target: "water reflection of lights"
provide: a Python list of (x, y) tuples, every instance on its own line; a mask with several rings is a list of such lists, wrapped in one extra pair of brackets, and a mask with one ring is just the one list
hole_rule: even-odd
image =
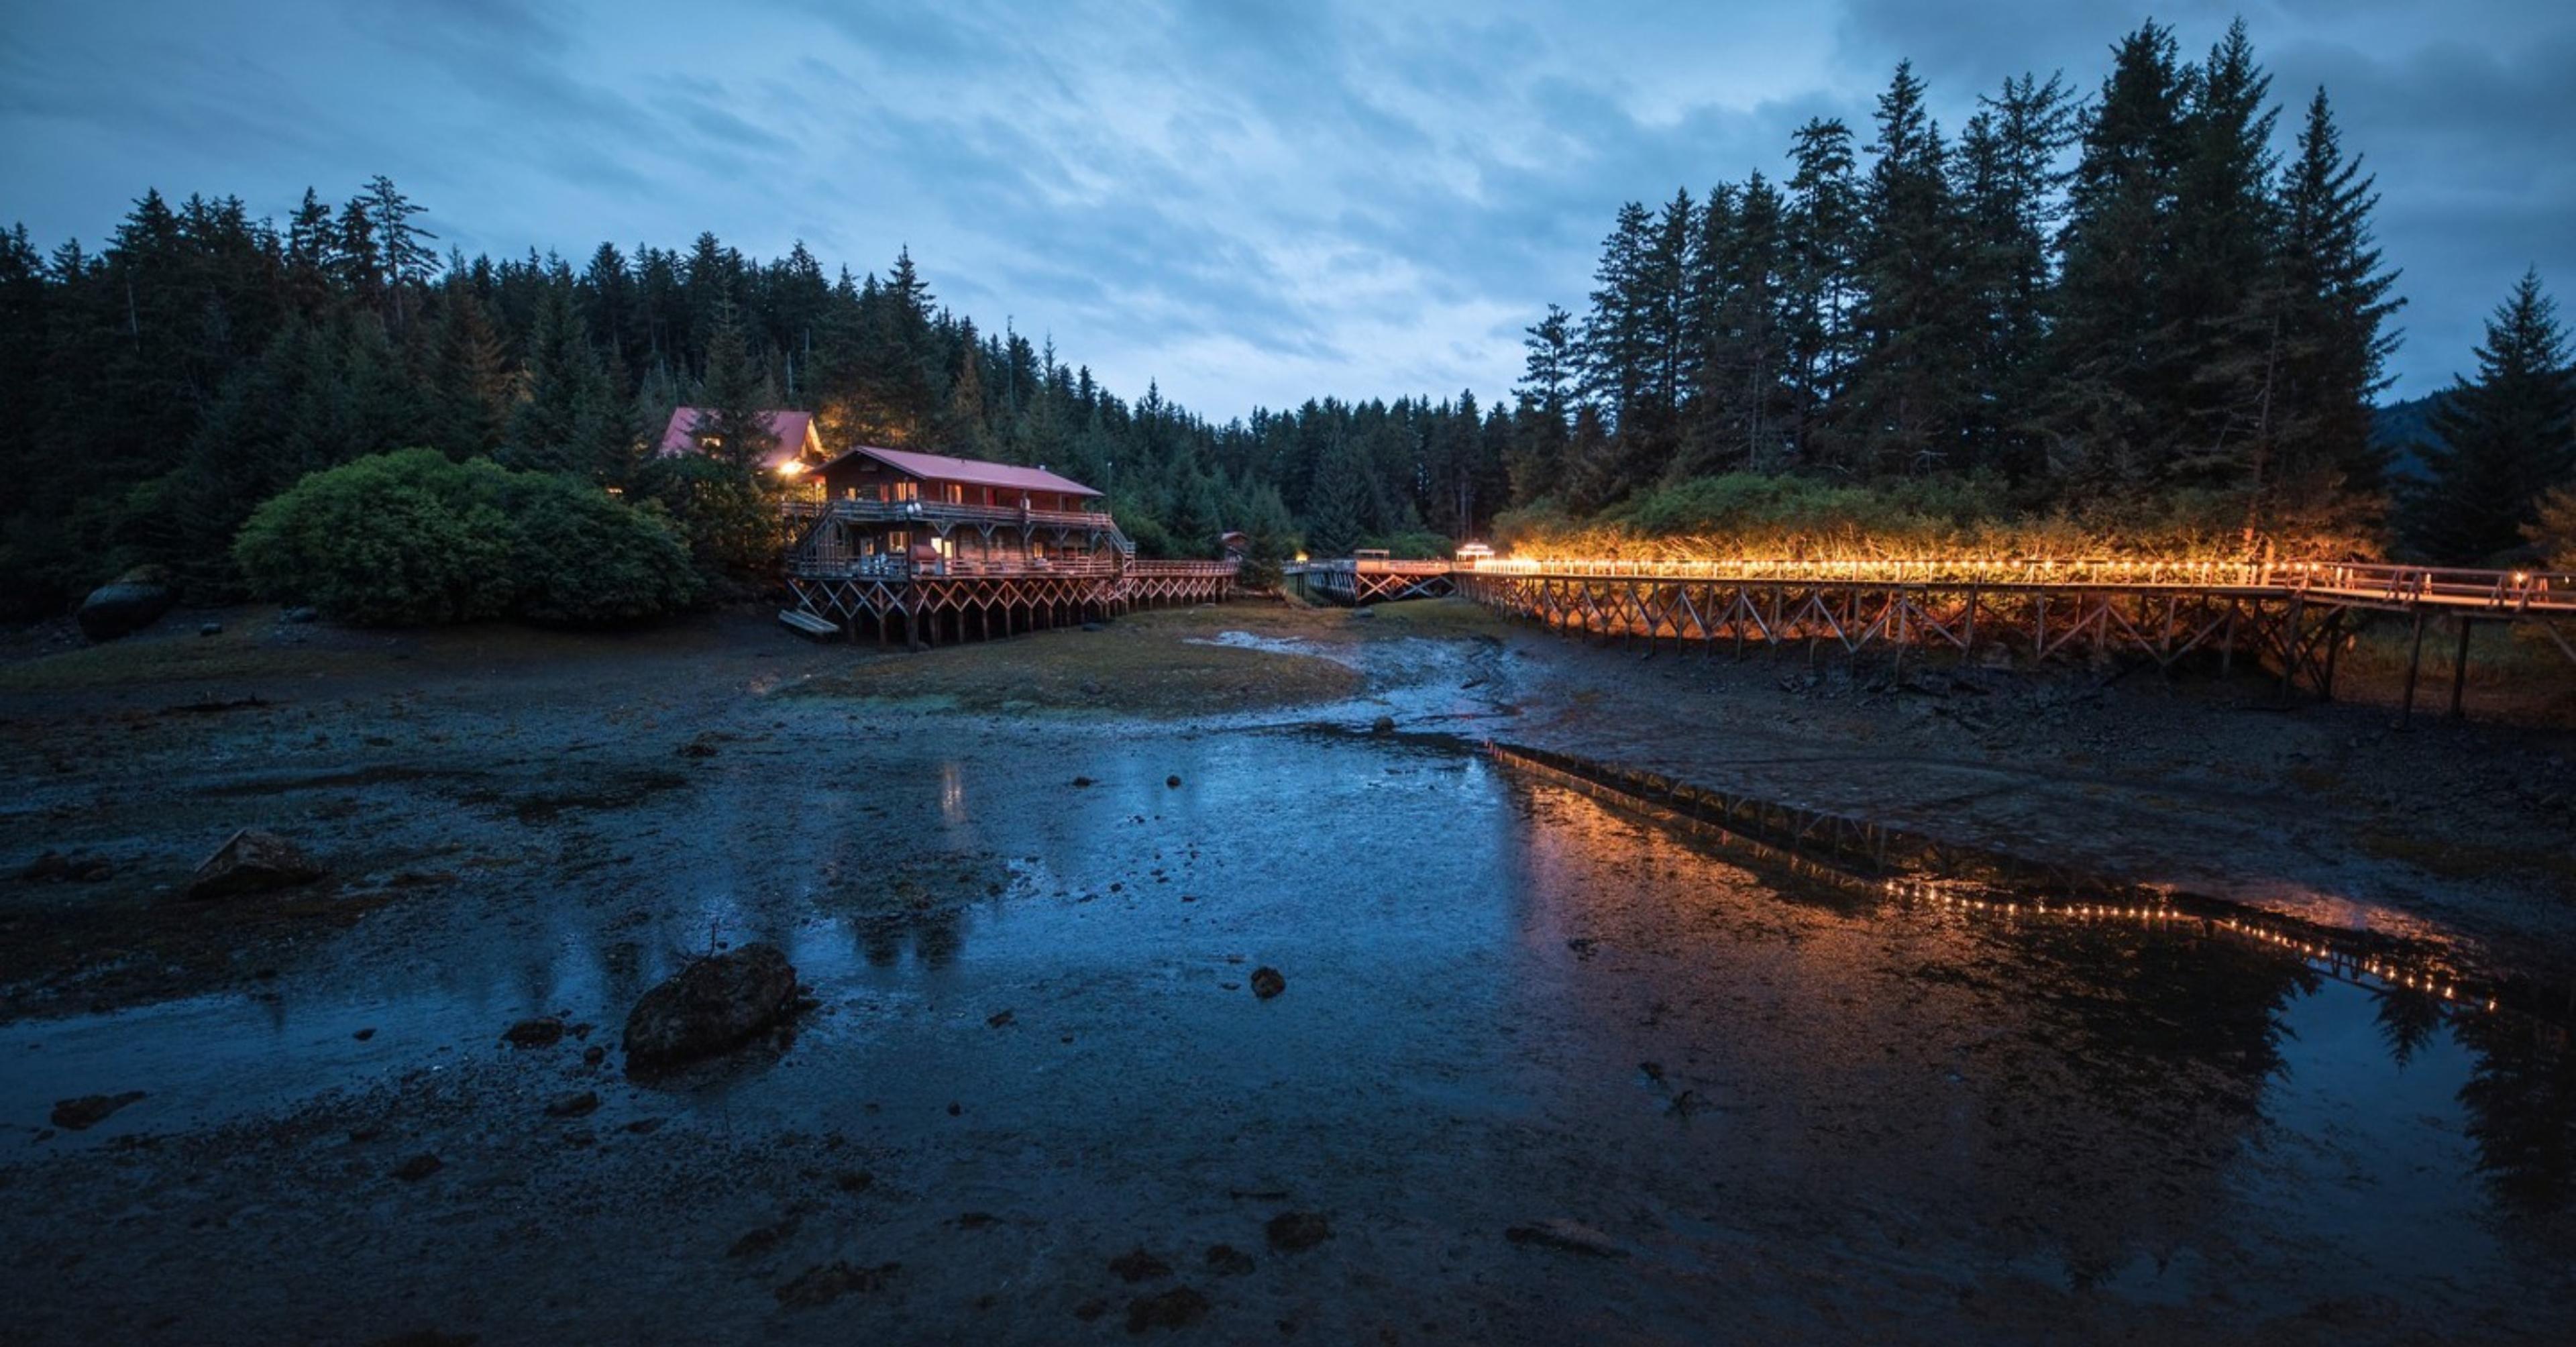
[(2297, 957), (2318, 973), (2357, 985), (2418, 995), (2461, 1009), (2513, 1008), (2561, 1024), (2576, 1002), (2561, 1006), (2545, 989), (2510, 978), (2479, 983), (2464, 975), (2435, 944), (2366, 931), (2338, 931), (2220, 899), (2103, 880), (2061, 867), (1944, 843), (1879, 825), (1722, 792), (1538, 749), (1487, 742), (1487, 753), (1520, 773), (1640, 813), (1664, 826), (1806, 879), (1853, 891), (1937, 905), (1957, 913), (2085, 922), (2116, 922), (2235, 939)]
[(965, 823), (967, 816), (964, 794), (962, 770), (959, 764), (950, 761), (940, 766), (939, 804), (943, 820), (951, 825)]
[(1962, 915), (1987, 915), (2097, 924), (2123, 922), (2149, 928), (2183, 927), (2241, 939), (2297, 957), (2315, 971), (2357, 985), (2420, 993), (2465, 1008), (2496, 1011), (2499, 998), (2474, 991), (2463, 997), (2460, 972), (2436, 961), (2404, 962), (2367, 951), (2347, 948), (2314, 932), (2291, 929), (2241, 915), (2188, 910), (2169, 894), (2127, 903), (2056, 901), (2043, 897), (1979, 897), (1983, 890), (1962, 893), (1957, 885), (1918, 877), (1884, 880), (1884, 891), (1895, 898)]

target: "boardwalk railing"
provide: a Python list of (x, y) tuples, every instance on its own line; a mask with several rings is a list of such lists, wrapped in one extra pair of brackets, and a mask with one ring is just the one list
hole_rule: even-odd
[(1492, 575), (1880, 586), (1958, 586), (2144, 589), (2316, 594), (2389, 607), (2440, 606), (2576, 614), (2576, 573), (2477, 570), (2389, 564), (2310, 561), (2243, 562), (2130, 559), (1951, 558), (1947, 559), (1536, 560), (1492, 559), (1457, 564), (1457, 570)]
[(2083, 650), (2096, 657), (2141, 654), (2166, 669), (2196, 651), (2215, 651), (2224, 671), (2241, 651), (2279, 669), (2284, 695), (2300, 684), (2331, 698), (2338, 661), (2363, 613), (2394, 613), (2413, 620), (2403, 705), (2411, 716), (2429, 620), (2447, 617), (2456, 631), (2451, 712), (2458, 715), (2473, 629), (2481, 624), (2526, 628), (2576, 662), (2576, 574), (2320, 561), (2267, 562), (1966, 557), (1937, 559), (1660, 561), (1611, 559), (1480, 559), (1453, 571), (1458, 592), (1499, 612), (1591, 639), (1692, 644), (1774, 648), (1803, 643), (1811, 656), (1830, 646), (1851, 655), (1872, 644), (1892, 647), (1901, 665), (1908, 647), (1949, 648), (1966, 660), (1975, 648), (2006, 645), (2035, 660)]

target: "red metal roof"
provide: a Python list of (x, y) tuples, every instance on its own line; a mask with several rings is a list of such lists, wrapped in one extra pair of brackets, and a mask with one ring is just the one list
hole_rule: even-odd
[[(759, 456), (757, 467), (773, 471), (782, 464), (798, 457), (803, 452), (813, 417), (809, 412), (781, 410), (765, 413), (774, 443)], [(674, 411), (659, 444), (659, 453), (666, 456), (694, 452), (699, 448), (695, 430), (701, 419), (712, 414), (703, 409), (683, 405)]]
[(1007, 490), (1058, 493), (1069, 496), (1098, 497), (1102, 492), (1043, 469), (871, 446), (856, 446), (833, 459), (820, 470), (826, 471), (854, 456), (867, 456), (905, 474), (928, 480), (990, 486)]

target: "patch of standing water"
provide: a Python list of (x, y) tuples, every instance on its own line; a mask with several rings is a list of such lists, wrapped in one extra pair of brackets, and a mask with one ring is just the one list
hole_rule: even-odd
[[(759, 849), (695, 845), (724, 802), (654, 801), (638, 809), (675, 835), (644, 856), (645, 887), (670, 897), (640, 929), (621, 905), (545, 907), (499, 929), (461, 928), (429, 958), (369, 970), (361, 992), (326, 960), (279, 981), (274, 1002), (222, 997), (0, 1030), (6, 1116), (31, 1125), (55, 1099), (141, 1088), (148, 1098), (56, 1149), (291, 1109), (450, 1064), (508, 1060), (496, 1037), (516, 1017), (566, 1010), (610, 1044), (627, 1005), (684, 949), (712, 939), (779, 939), (824, 1005), (776, 1061), (659, 1093), (656, 1107), (944, 1153), (959, 1189), (1016, 1185), (1022, 1148), (1088, 1157), (1087, 1181), (1293, 1188), (1318, 1206), (1496, 1229), (1537, 1216), (1570, 1215), (1687, 1269), (1741, 1239), (1826, 1237), (1934, 1276), (2009, 1275), (2148, 1303), (2220, 1292), (2279, 1309), (2322, 1289), (2360, 1294), (2511, 1286), (2530, 1272), (2505, 1220), (2561, 1221), (2571, 1188), (2569, 1062), (2550, 1026), (2324, 976), (2300, 955), (2185, 922), (2030, 921), (1812, 882), (1450, 747), (1333, 735), (1157, 734), (1067, 748), (1016, 730), (957, 745), (851, 745), (795, 797), (793, 826)], [(958, 900), (888, 901), (887, 878), (922, 858), (1000, 855), (1001, 876)], [(1286, 993), (1259, 1000), (1247, 984), (1259, 965), (1285, 973)], [(42, 1153), (20, 1126), (9, 1159)]]

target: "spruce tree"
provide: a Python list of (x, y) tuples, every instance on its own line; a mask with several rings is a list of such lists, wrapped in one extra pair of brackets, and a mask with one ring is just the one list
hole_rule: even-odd
[(1785, 202), (1758, 170), (1749, 177), (1743, 189), (1728, 253), (1719, 266), (1724, 295), (1718, 306), (1709, 379), (1726, 430), (1725, 445), (1735, 462), (1756, 472), (1779, 468), (1789, 447), (1783, 428), (1790, 415), (1788, 365), (1791, 358), (1782, 308), (1792, 260), (1784, 230)]
[(367, 183), (364, 195), (351, 205), (360, 206), (371, 224), (385, 290), (391, 301), (390, 325), (399, 337), (413, 309), (412, 294), (439, 273), (439, 256), (430, 245), (438, 236), (413, 224), (412, 217), (426, 210), (399, 191), (387, 176), (378, 174)]
[(2174, 376), (2179, 364), (2164, 302), (2172, 291), (2172, 218), (2177, 179), (2187, 147), (2182, 107), (2188, 84), (2170, 30), (2149, 23), (2122, 40), (2100, 94), (2081, 119), (2081, 152), (2068, 188), (2068, 217), (2059, 239), (2062, 262), (2050, 335), (2043, 431), (2052, 467), (2084, 491), (2142, 484), (2157, 475), (2171, 458)]
[(2255, 482), (2269, 511), (2311, 516), (2338, 495), (2375, 494), (2384, 488), (2384, 454), (2372, 444), (2373, 402), (2389, 386), (2383, 363), (2397, 342), (2385, 325), (2403, 301), (2390, 295), (2397, 274), (2383, 268), (2368, 219), (2378, 198), (2358, 159), (2345, 159), (2323, 88), (2312, 98), (2298, 140), (2298, 154), (2282, 186), (2280, 254), (2276, 269), (2279, 298), (2279, 372), (2271, 417), (2273, 454)]
[(1807, 122), (1793, 135), (1786, 229), (1788, 269), (1783, 287), (1782, 322), (1790, 381), (1789, 438), (1800, 461), (1842, 467), (1841, 447), (1829, 422), (1829, 412), (1844, 383), (1849, 352), (1848, 319), (1853, 286), (1853, 265), (1860, 206), (1849, 127), (1840, 122), (1819, 119)]
[[(1523, 377), (1516, 387), (1515, 438), (1508, 468), (1513, 503), (1523, 506), (1561, 489), (1569, 418), (1580, 380), (1571, 314), (1551, 303), (1540, 322), (1525, 329), (1525, 360)], [(1312, 421), (1315, 404), (1308, 403), (1308, 421)]]
[(577, 474), (604, 483), (622, 482), (626, 474), (627, 435), (624, 410), (572, 303), (572, 287), (568, 275), (560, 285), (550, 288), (540, 304), (529, 340), (524, 379), (525, 395), (513, 411), (501, 460), (513, 467)]
[(1924, 84), (1902, 62), (1878, 104), (1875, 158), (1867, 179), (1854, 270), (1858, 285), (1852, 320), (1853, 358), (1849, 389), (1837, 417), (1853, 442), (1858, 462), (1877, 473), (1951, 467), (1966, 395), (1967, 360), (1975, 335), (1960, 287), (1959, 245), (1962, 231), (1949, 189), (1947, 156), (1939, 130), (1924, 106)]
[(2157, 301), (2166, 369), (2157, 374), (2161, 437), (2154, 468), (2185, 480), (2241, 489), (2253, 478), (2277, 431), (2272, 416), (2278, 379), (2277, 226), (2271, 182), (2275, 159), (2268, 145), (2276, 113), (2267, 105), (2269, 78), (2256, 63), (2245, 25), (2239, 18), (2190, 79), (2181, 130), (2186, 150), (2174, 180), (2169, 259)]
[(1613, 427), (1625, 427), (1643, 407), (1651, 374), (1650, 326), (1654, 318), (1647, 305), (1649, 254), (1653, 247), (1653, 218), (1640, 203), (1631, 201), (1620, 207), (1612, 234), (1605, 240), (1588, 313), (1580, 332), (1581, 391), (1587, 399), (1601, 404)]
[(451, 277), (440, 295), (440, 310), (428, 374), (426, 431), (429, 444), (454, 459), (493, 455), (503, 440), (515, 394), (511, 373), (482, 301), (461, 278)]
[(1954, 163), (1954, 192), (1961, 214), (1960, 301), (1975, 329), (1968, 342), (1969, 380), (1974, 393), (1962, 406), (1961, 434), (1965, 465), (2025, 481), (2038, 478), (2045, 460), (2031, 414), (2041, 400), (2046, 309), (2054, 279), (2051, 251), (2065, 178), (2057, 159), (2074, 138), (2072, 97), (2055, 74), (2044, 83), (2027, 74), (2006, 80), (1999, 94), (1985, 96), (1965, 127)]
[(2412, 501), (2411, 532), (2416, 546), (2432, 561), (2462, 565), (2502, 562), (2520, 554), (2544, 493), (2576, 480), (2576, 377), (2571, 377), (2567, 335), (2535, 269), (2527, 272), (2487, 324), (2476, 383), (2459, 378), (2430, 421), (2436, 440), (2422, 447), (2429, 478)]
[(730, 294), (717, 296), (712, 317), (705, 370), (698, 402), (699, 417), (691, 433), (716, 439), (720, 459), (747, 473), (772, 449), (775, 440), (768, 413), (773, 409), (767, 393), (765, 374), (750, 350), (741, 315)]

